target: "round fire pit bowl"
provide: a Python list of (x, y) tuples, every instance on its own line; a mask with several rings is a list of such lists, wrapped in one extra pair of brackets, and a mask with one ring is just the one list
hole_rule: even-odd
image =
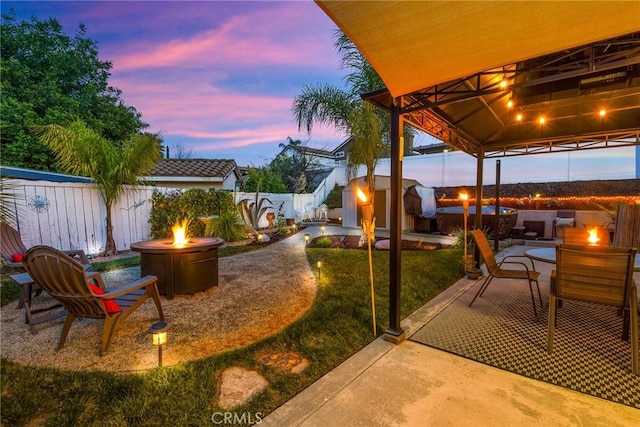
[(219, 238), (196, 237), (191, 239), (188, 243), (178, 246), (174, 245), (172, 239), (158, 239), (139, 242), (131, 244), (131, 250), (141, 253), (141, 276), (153, 275), (158, 277), (157, 285), (159, 293), (171, 299), (177, 294), (186, 294), (198, 292), (218, 285), (218, 247), (224, 244), (224, 240)]

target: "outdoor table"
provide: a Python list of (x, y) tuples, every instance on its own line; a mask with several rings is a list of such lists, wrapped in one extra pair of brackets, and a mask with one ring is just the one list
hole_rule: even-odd
[[(530, 249), (524, 252), (525, 256), (533, 260), (549, 263), (556, 264), (556, 247), (546, 247), (542, 248)], [(640, 272), (640, 254), (637, 253), (635, 256), (634, 265), (634, 272)]]
[[(19, 298), (18, 308), (24, 307), (25, 311), (25, 321), (29, 326), (32, 336), (37, 333), (33, 325), (60, 318), (66, 314), (66, 310), (54, 311), (55, 309), (63, 307), (59, 302), (51, 306), (32, 310), (31, 305), (31, 296), (33, 291), (40, 288), (27, 272), (10, 275), (13, 280), (21, 286)], [(92, 277), (99, 274), (99, 272), (87, 272), (87, 277)]]

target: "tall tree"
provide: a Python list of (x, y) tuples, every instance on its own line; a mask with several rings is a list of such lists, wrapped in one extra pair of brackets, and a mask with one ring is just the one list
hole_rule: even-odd
[[(269, 167), (274, 173), (281, 176), (287, 188), (287, 192), (293, 193), (312, 192), (314, 188), (311, 188), (316, 181), (317, 176), (324, 171), (317, 157), (301, 140), (294, 140), (290, 137), (287, 138), (288, 144), (280, 143), (278, 146), (284, 150), (279, 154), (270, 162)], [(290, 148), (290, 155), (285, 152), (286, 148)]]
[(260, 191), (268, 193), (287, 193), (287, 187), (283, 181), (281, 175), (267, 166), (260, 167), (249, 167), (248, 169), (242, 185), (242, 191), (247, 192), (256, 192)]
[(86, 28), (81, 24), (73, 38), (65, 34), (60, 23), (54, 19), (39, 22), (34, 16), (28, 21), (16, 21), (15, 11), (3, 14), (0, 29), (2, 44), (0, 55), (0, 68), (2, 72), (0, 87), (2, 94), (0, 101), (2, 116), (0, 127), (3, 164), (45, 170), (57, 170), (51, 151), (32, 135), (28, 128), (34, 125), (58, 124), (64, 126), (79, 118), (90, 127), (110, 141), (122, 141), (146, 128), (135, 108), (125, 105), (121, 98), (121, 91), (108, 85), (112, 63), (98, 59), (97, 43), (86, 36)]
[(106, 232), (107, 240), (105, 248), (105, 255), (115, 254), (116, 248), (113, 236), (112, 207), (122, 194), (126, 185), (135, 187), (141, 184), (140, 177), (146, 175), (161, 156), (161, 140), (158, 134), (138, 134), (116, 143), (107, 139), (88, 127), (82, 121), (76, 120), (67, 127), (56, 125), (47, 125), (36, 128), (35, 133), (40, 140), (51, 149), (60, 168), (66, 173), (91, 177), (95, 181), (106, 208)]
[[(370, 92), (384, 87), (383, 82), (368, 62), (346, 35), (337, 29), (334, 38), (334, 45), (341, 57), (342, 68), (349, 70), (346, 79), (348, 88), (344, 90), (330, 85), (312, 86), (305, 86), (301, 94), (295, 98), (292, 109), (299, 129), (305, 128), (310, 134), (315, 123), (332, 125), (350, 135), (353, 140), (353, 147), (348, 154), (348, 172), (353, 173), (361, 163), (367, 167), (367, 184), (369, 196), (373, 202), (375, 165), (386, 150), (381, 148), (387, 147), (389, 138), (384, 126), (389, 122), (388, 115), (380, 110), (370, 106), (366, 107), (360, 96), (363, 93)], [(380, 116), (375, 120), (372, 116)], [(369, 128), (376, 125), (377, 129)]]

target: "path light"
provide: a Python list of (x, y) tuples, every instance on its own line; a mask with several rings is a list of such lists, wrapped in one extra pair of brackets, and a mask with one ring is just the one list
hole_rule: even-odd
[(162, 368), (162, 345), (166, 343), (167, 339), (167, 334), (168, 326), (167, 322), (162, 321), (154, 324), (149, 328), (148, 333), (152, 335), (152, 344), (158, 347), (158, 366)]
[(361, 203), (363, 229), (368, 245), (368, 254), (370, 278), (370, 285), (372, 309), (373, 330), (374, 338), (376, 335), (376, 323), (375, 306), (374, 283), (372, 257), (372, 253), (371, 242), (374, 238), (374, 232), (375, 226), (373, 217), (372, 204), (370, 198), (357, 186), (357, 196)]
[(264, 238), (263, 234), (262, 233), (258, 233), (257, 238), (258, 242), (262, 242)]
[(319, 258), (316, 260), (316, 264), (318, 271), (318, 277), (320, 280), (321, 276), (321, 272), (324, 265), (324, 260), (323, 258)]
[(297, 224), (293, 223), (292, 225), (292, 229), (294, 233), (296, 232), (297, 228)]
[(324, 236), (325, 234), (326, 228), (325, 226), (321, 226), (322, 235)]
[(305, 244), (308, 246), (310, 239), (310, 234), (306, 233), (304, 236)]

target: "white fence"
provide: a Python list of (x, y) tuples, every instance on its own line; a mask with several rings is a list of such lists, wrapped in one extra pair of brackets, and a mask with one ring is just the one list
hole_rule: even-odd
[[(39, 244), (49, 245), (63, 250), (74, 249), (82, 249), (88, 254), (97, 254), (104, 251), (106, 240), (106, 209), (96, 186), (92, 184), (70, 183), (57, 183), (45, 181), (6, 180), (15, 193), (14, 210), (16, 217), (15, 227), (19, 230), (23, 241), (27, 247)], [(127, 250), (132, 242), (148, 239), (150, 227), (148, 221), (151, 205), (150, 198), (154, 188), (144, 187), (136, 191), (129, 189), (113, 207), (112, 214), (114, 239), (118, 251)]]
[[(27, 247), (41, 244), (55, 247), (63, 250), (80, 249), (91, 255), (102, 253), (106, 244), (106, 209), (95, 184), (69, 183), (7, 179), (5, 182), (16, 196), (13, 202), (16, 219), (14, 225), (20, 233), (23, 241)], [(128, 189), (112, 208), (113, 234), (117, 251), (129, 250), (131, 243), (150, 239), (150, 225), (148, 221), (152, 207), (151, 196), (154, 190), (169, 192), (177, 189), (152, 187), (148, 186), (136, 190)], [(324, 201), (336, 182), (340, 183), (341, 170), (335, 170), (313, 194), (280, 194), (260, 193), (257, 199), (267, 198), (271, 203), (265, 203), (267, 211), (300, 221), (315, 210)], [(255, 200), (255, 193), (236, 193), (234, 196), (236, 203), (244, 199)], [(266, 216), (262, 216), (259, 227), (266, 227), (268, 223)]]

